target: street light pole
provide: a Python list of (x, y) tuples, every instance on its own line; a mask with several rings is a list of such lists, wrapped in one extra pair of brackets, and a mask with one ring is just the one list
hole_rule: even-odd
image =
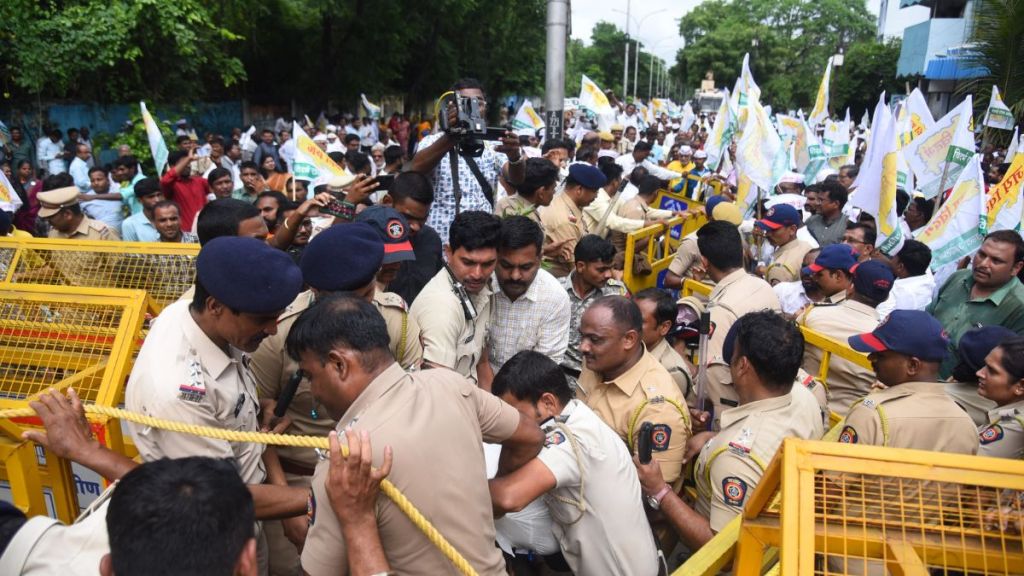
[(623, 90), (622, 97), (624, 101), (628, 96), (628, 76), (629, 54), (629, 32), (630, 16), (631, 0), (627, 0), (627, 6), (625, 32), (626, 36), (625, 47), (625, 52), (623, 78)]
[(547, 0), (547, 10), (545, 106), (546, 139), (561, 139), (564, 131), (563, 115), (565, 84), (565, 63), (569, 16), (569, 0)]
[[(638, 74), (640, 50), (640, 43), (638, 38), (635, 45), (636, 51), (635, 49), (634, 74), (634, 81), (633, 88), (634, 102), (637, 98)], [(639, 37), (639, 28), (637, 31)]]
[(649, 68), (649, 77), (648, 100), (650, 100), (653, 96), (653, 87), (654, 65), (654, 54), (652, 50)]

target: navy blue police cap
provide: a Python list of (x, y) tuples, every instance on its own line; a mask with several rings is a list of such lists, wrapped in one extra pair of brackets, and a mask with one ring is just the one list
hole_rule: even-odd
[(308, 244), (303, 252), (300, 264), (303, 277), (309, 286), (318, 290), (327, 292), (348, 291), (364, 287), (372, 281), (381, 267), (384, 256), (384, 243), (380, 235), (372, 225), (364, 222), (347, 223), (330, 227), (314, 237)]
[(595, 190), (602, 188), (607, 183), (607, 179), (603, 173), (598, 168), (585, 163), (576, 163), (569, 166), (569, 176), (576, 182), (585, 188)]
[(303, 284), (302, 273), (286, 252), (268, 246), (264, 241), (246, 237), (220, 237), (212, 240), (202, 247), (196, 262), (197, 279), (210, 295), (231, 309), (252, 314), (268, 314), (282, 311), (291, 303), (302, 289)]

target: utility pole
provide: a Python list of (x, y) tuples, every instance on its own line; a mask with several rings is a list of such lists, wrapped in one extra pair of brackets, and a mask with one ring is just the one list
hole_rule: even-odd
[(626, 36), (625, 49), (623, 84), (622, 100), (625, 101), (628, 96), (628, 71), (630, 46), (629, 37), (630, 12), (631, 6), (631, 0), (627, 0), (627, 6), (625, 32)]
[(649, 78), (648, 101), (653, 97), (653, 87), (654, 65), (654, 54), (652, 50), (649, 69)]
[(564, 123), (563, 109), (564, 105), (566, 40), (568, 33), (569, 11), (569, 0), (547, 0), (546, 42), (547, 40), (546, 55), (545, 108), (546, 139), (562, 138), (564, 133)]
[[(640, 46), (639, 38), (638, 38), (635, 45), (634, 77), (633, 91), (634, 101), (637, 100), (638, 84), (638, 70), (639, 66)], [(639, 36), (639, 29), (637, 32)]]

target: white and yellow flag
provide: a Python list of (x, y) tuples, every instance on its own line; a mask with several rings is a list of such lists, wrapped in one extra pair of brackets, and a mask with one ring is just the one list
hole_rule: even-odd
[[(788, 168), (788, 156), (781, 139), (758, 100), (753, 99), (748, 102), (748, 113), (742, 136), (737, 145), (737, 165), (739, 172), (751, 181), (759, 189), (771, 192)], [(741, 213), (745, 213), (749, 206), (740, 205)]]
[(831, 56), (827, 62), (826, 68), (820, 84), (814, 105), (807, 119), (811, 126), (816, 126), (825, 121), (828, 117), (830, 77), (833, 65), (833, 59)]
[(610, 104), (607, 97), (601, 89), (591, 80), (586, 75), (582, 75), (579, 105), (593, 113), (597, 116), (598, 122), (598, 129), (605, 131), (609, 130), (614, 120), (615, 113)]
[(986, 200), (987, 232), (1008, 229), (1020, 232), (1022, 227), (1021, 219), (1024, 214), (1024, 154), (1017, 154), (1006, 174), (998, 184), (989, 187)]
[(898, 174), (898, 155), (897, 138), (895, 122), (885, 100), (884, 91), (875, 109), (872, 122), (872, 136), (867, 156), (855, 183), (856, 188), (851, 199), (852, 205), (874, 216), (877, 226), (876, 246), (885, 254), (892, 255), (898, 252), (902, 247), (904, 240), (896, 209), (896, 197)]
[(1015, 126), (1013, 135), (1007, 147), (1006, 162), (1013, 162), (1015, 156), (1020, 152), (1024, 152), (1020, 148), (1020, 142), (1021, 138), (1018, 134), (1018, 127)]
[(735, 135), (738, 121), (736, 112), (727, 89), (717, 113), (715, 121), (709, 133), (704, 149), (708, 156), (705, 166), (714, 171), (718, 170), (722, 159)]
[(950, 186), (955, 181), (971, 159), (975, 152), (974, 136), (971, 129), (972, 113), (972, 99), (969, 94), (964, 101), (903, 148), (905, 159), (916, 177), (919, 191), (929, 200), (941, 192), (940, 185)]
[(144, 102), (140, 102), (141, 113), (151, 152), (156, 168), (156, 173), (158, 176), (162, 175), (169, 153), (162, 134), (154, 119), (149, 112)]
[(741, 74), (738, 91), (738, 103), (740, 107), (746, 106), (752, 101), (758, 101), (761, 93), (760, 89), (754, 80), (749, 67), (749, 53), (746, 53), (743, 60)]
[(951, 263), (955, 262), (977, 250), (980, 246), (986, 233), (986, 199), (979, 155), (974, 154), (968, 162), (966, 169), (962, 171), (954, 185), (947, 201), (937, 210), (928, 224), (916, 233), (916, 239), (928, 245), (932, 252), (931, 268), (934, 270)]
[(352, 177), (345, 169), (334, 162), (308, 135), (297, 122), (293, 122), (293, 134), (295, 141), (295, 155), (292, 172), (295, 178), (310, 181), (308, 186), (310, 190), (321, 184), (328, 183), (332, 178), (337, 177), (344, 179), (351, 179)]
[(1015, 120), (1011, 110), (1005, 104), (1002, 100), (997, 86), (993, 85), (991, 93), (990, 100), (983, 124), (985, 126), (1000, 129), (1009, 130), (1013, 129)]
[(545, 126), (544, 122), (536, 112), (529, 100), (524, 100), (516, 114), (512, 122), (512, 128), (517, 134), (524, 135), (534, 135), (537, 131)]
[(15, 191), (10, 182), (2, 171), (0, 171), (0, 210), (11, 213), (16, 212), (23, 204), (22, 200)]
[(899, 143), (901, 147), (905, 147), (916, 138), (932, 127), (935, 121), (919, 88), (915, 88), (902, 104), (897, 120), (899, 132)]

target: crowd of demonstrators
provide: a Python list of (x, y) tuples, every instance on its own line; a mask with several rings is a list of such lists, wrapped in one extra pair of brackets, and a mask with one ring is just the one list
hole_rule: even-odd
[[(599, 130), (585, 114), (570, 114), (565, 139), (537, 133), (508, 134), (466, 155), (460, 136), (395, 114), (382, 120), (343, 116), (305, 130), (345, 175), (307, 182), (293, 174), (296, 144), (287, 128), (196, 139), (183, 122), (164, 174), (147, 174), (127, 149), (109, 167), (96, 165), (88, 132), (52, 133), (34, 147), (12, 132), (10, 180), (23, 202), (16, 212), (0, 214), (0, 233), (57, 238), (200, 243), (194, 286), (154, 321), (127, 384), (126, 405), (147, 415), (222, 428), (331, 437), (331, 457), (314, 450), (212, 440), (130, 425), (143, 466), (101, 449), (76, 424), (76, 396), (46, 395), (39, 405), (50, 434), (31, 438), (123, 484), (96, 514), (106, 518), (107, 532), (83, 521), (96, 535), (87, 560), (119, 574), (149, 571), (129, 558), (154, 538), (166, 538), (169, 555), (192, 541), (163, 534), (192, 514), (218, 515), (208, 492), (220, 492), (242, 512), (218, 530), (223, 571), (279, 575), (395, 572), (445, 574), (451, 566), (376, 487), (387, 474), (479, 573), (655, 574), (675, 539), (694, 552), (740, 513), (783, 438), (821, 439), (831, 411), (842, 418), (838, 441), (1020, 459), (1024, 453), (1024, 241), (1016, 230), (991, 231), (974, 254), (949, 270), (933, 270), (930, 246), (909, 238), (892, 255), (878, 251), (876, 222), (850, 206), (861, 158), (814, 183), (790, 172), (749, 218), (736, 202), (737, 168), (715, 172), (706, 167), (709, 115), (701, 114), (687, 127), (667, 114), (652, 117), (612, 98), (618, 111), (608, 131)], [(117, 505), (119, 492), (156, 491), (175, 509), (152, 515), (160, 530), (129, 535), (123, 527), (150, 509)], [(817, 380), (823, 352), (804, 342), (801, 326), (867, 353), (872, 369), (833, 356), (827, 382)], [(661, 193), (701, 202), (707, 222), (668, 249), (669, 221), (698, 214), (652, 206)], [(900, 228), (910, 234), (928, 224), (936, 203), (899, 189)], [(62, 527), (56, 525), (33, 542), (11, 541), (24, 567), (41, 553), (57, 559)], [(672, 261), (659, 285), (631, 295), (622, 280), (627, 259), (634, 278), (653, 273), (647, 250)], [(695, 365), (699, 318), (706, 311), (711, 319), (705, 366)], [(998, 151), (986, 151), (986, 178), (994, 184), (1008, 168)], [(463, 78), (451, 88), (457, 95), (487, 101), (481, 83)], [(628, 234), (655, 225), (661, 230), (629, 256)], [(710, 296), (678, 296), (687, 279), (711, 284)], [(698, 406), (697, 378), (705, 374), (706, 400)], [(232, 462), (230, 479), (208, 457)], [(170, 458), (191, 476), (165, 473)], [(690, 479), (698, 490), (693, 501), (680, 489)], [(41, 274), (57, 260), (21, 274)]]

